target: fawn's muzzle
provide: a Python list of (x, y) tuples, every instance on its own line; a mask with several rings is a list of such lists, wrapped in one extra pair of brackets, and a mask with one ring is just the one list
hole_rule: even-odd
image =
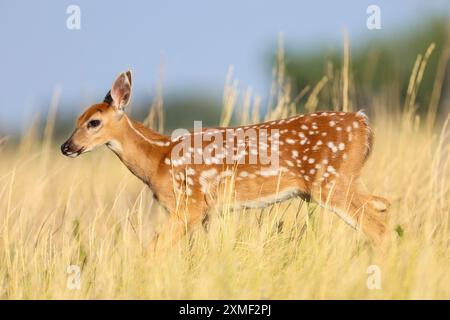
[(69, 140), (67, 141), (61, 145), (61, 151), (63, 155), (71, 157), (76, 157), (82, 153), (84, 149), (85, 148), (78, 148), (72, 143), (73, 142)]

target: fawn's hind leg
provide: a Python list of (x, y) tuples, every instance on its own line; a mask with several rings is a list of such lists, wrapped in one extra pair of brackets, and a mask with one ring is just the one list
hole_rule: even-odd
[(352, 200), (352, 205), (353, 209), (356, 213), (356, 218), (359, 226), (362, 228), (363, 232), (377, 244), (381, 244), (385, 238), (387, 229), (387, 214), (386, 212), (388, 208), (387, 200), (375, 196), (358, 193), (354, 193), (354, 196)]
[(328, 208), (335, 213), (348, 224), (358, 230), (362, 230), (371, 240), (377, 244), (381, 244), (384, 238), (386, 231), (386, 211), (388, 207), (388, 202), (384, 198), (368, 195), (360, 192), (355, 184), (351, 183), (347, 185), (338, 183), (328, 189), (326, 187), (315, 192), (313, 198), (323, 206)]
[(386, 199), (382, 197), (373, 195), (368, 196), (370, 197), (369, 203), (372, 207), (374, 209), (380, 212), (385, 212), (389, 209), (390, 205), (390, 202)]

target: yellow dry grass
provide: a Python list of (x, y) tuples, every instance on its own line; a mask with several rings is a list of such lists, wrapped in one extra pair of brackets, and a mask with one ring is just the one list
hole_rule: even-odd
[[(0, 146), (0, 299), (87, 299), (91, 298), (208, 299), (400, 299), (450, 299), (450, 232), (449, 223), (450, 201), (450, 154), (448, 120), (440, 119), (431, 127), (417, 113), (411, 98), (403, 113), (398, 105), (393, 108), (388, 97), (373, 98), (371, 122), (376, 136), (374, 150), (363, 172), (363, 178), (368, 190), (391, 200), (389, 246), (384, 255), (373, 248), (362, 235), (352, 230), (334, 215), (314, 205), (294, 200), (265, 209), (237, 212), (225, 207), (221, 214), (213, 215), (207, 231), (200, 226), (171, 249), (154, 255), (148, 254), (146, 247), (160, 211), (154, 204), (149, 190), (128, 171), (107, 148), (74, 160), (61, 156), (57, 144), (50, 140), (52, 129), (48, 128), (46, 141), (38, 142), (29, 133), (18, 146)], [(292, 113), (298, 100), (289, 98), (289, 86), (276, 78), (273, 103), (267, 117), (281, 117)], [(371, 289), (366, 285), (373, 275), (367, 272), (373, 264), (380, 269), (381, 289)], [(232, 108), (237, 102), (234, 84), (225, 87), (224, 108)], [(81, 269), (80, 289), (72, 288), (73, 272), (67, 269), (74, 264)], [(315, 109), (320, 102), (310, 94), (308, 110)], [(347, 96), (348, 86), (341, 90), (347, 108), (353, 108)], [(225, 109), (221, 120), (229, 123), (231, 110)], [(247, 114), (242, 117), (245, 123), (256, 117)], [(247, 96), (244, 109), (251, 110)], [(316, 87), (312, 92), (316, 96), (321, 89)], [(413, 78), (411, 94), (415, 91)]]

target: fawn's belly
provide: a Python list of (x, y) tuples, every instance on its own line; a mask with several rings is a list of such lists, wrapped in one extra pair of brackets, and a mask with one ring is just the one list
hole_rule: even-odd
[(248, 179), (240, 181), (235, 181), (234, 186), (233, 198), (229, 199), (235, 208), (261, 208), (296, 197), (300, 197), (309, 201), (309, 193), (305, 185), (298, 179), (288, 176), (282, 176), (284, 177), (260, 178)]
[(242, 196), (238, 198), (235, 204), (235, 207), (242, 208), (262, 208), (266, 207), (275, 203), (281, 202), (296, 197), (303, 196), (304, 194), (300, 189), (296, 188), (292, 188), (283, 190), (264, 196)]

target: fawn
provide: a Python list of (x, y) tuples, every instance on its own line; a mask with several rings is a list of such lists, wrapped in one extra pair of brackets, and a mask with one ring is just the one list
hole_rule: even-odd
[(194, 132), (185, 132), (175, 137), (164, 136), (129, 118), (124, 112), (130, 101), (132, 84), (131, 71), (126, 71), (117, 77), (103, 102), (91, 106), (78, 118), (75, 131), (61, 147), (62, 154), (73, 158), (103, 145), (108, 146), (128, 168), (131, 172), (149, 186), (155, 198), (169, 213), (169, 217), (162, 231), (170, 235), (171, 242), (184, 235), (187, 230), (205, 218), (210, 210), (218, 201), (218, 186), (226, 179), (233, 181), (234, 204), (239, 207), (262, 207), (294, 197), (301, 197), (306, 200), (311, 200), (329, 208), (353, 228), (361, 230), (377, 244), (381, 241), (386, 231), (386, 212), (390, 203), (385, 199), (362, 192), (359, 180), (360, 171), (370, 152), (373, 137), (364, 112), (317, 112), (264, 123), (233, 128), (212, 128)]

